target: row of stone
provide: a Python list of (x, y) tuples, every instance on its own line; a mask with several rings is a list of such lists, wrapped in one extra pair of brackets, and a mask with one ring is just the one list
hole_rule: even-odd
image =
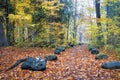
[[(59, 47), (54, 50), (54, 54), (59, 54), (64, 51), (65, 51), (66, 48), (68, 48), (76, 46), (75, 44), (70, 42), (68, 45), (69, 46), (63, 47)], [(79, 43), (76, 45), (83, 45), (83, 43)]]
[[(21, 63), (23, 64), (21, 66), (22, 69), (26, 69), (26, 70), (32, 70), (32, 71), (41, 71), (46, 69), (46, 63), (47, 63), (47, 61), (57, 60), (57, 56), (52, 54), (50, 55), (45, 56), (43, 59), (41, 57), (38, 56), (37, 57), (28, 57), (24, 59), (17, 60), (16, 63), (5, 71), (8, 71), (16, 67), (17, 66)], [(22, 63), (23, 62), (23, 63)]]
[(46, 65), (47, 61), (51, 61), (56, 60), (58, 59), (56, 55), (52, 54), (50, 55), (48, 55), (43, 58), (45, 59), (39, 58), (41, 57), (36, 57), (32, 58), (32, 57), (27, 58), (27, 60), (25, 60), (23, 64), (21, 66), (22, 69), (26, 69), (34, 71), (41, 71), (46, 69)]
[(89, 47), (89, 52), (90, 50), (91, 54), (96, 54), (95, 60), (96, 59), (107, 59), (108, 57), (108, 55), (104, 54), (99, 54), (99, 50), (96, 48), (91, 47), (90, 49)]
[[(61, 52), (65, 51), (66, 48), (74, 47), (75, 45), (73, 43), (69, 43), (67, 47), (59, 47), (54, 50), (54, 54), (48, 55), (44, 57), (44, 59), (39, 58), (41, 57), (36, 57), (32, 58), (30, 57), (26, 59), (28, 60), (25, 60), (21, 67), (23, 69), (27, 69), (35, 71), (41, 71), (46, 69), (46, 65), (47, 61), (51, 61), (56, 60), (58, 59), (56, 55), (56, 54), (60, 54)], [(83, 45), (79, 43), (78, 45)]]
[[(12, 69), (18, 65), (22, 62), (24, 63), (21, 65), (22, 70), (23, 69), (25, 69), (35, 71), (41, 71), (46, 69), (46, 65), (47, 61), (51, 61), (56, 60), (58, 59), (56, 55), (56, 54), (60, 54), (61, 52), (65, 51), (65, 49), (70, 47), (74, 47), (75, 45), (73, 43), (69, 43), (67, 47), (66, 48), (65, 47), (59, 47), (54, 50), (54, 54), (48, 55), (43, 58), (45, 59), (39, 58), (41, 57), (37, 57), (31, 58), (33, 57), (26, 57), (28, 58), (18, 60), (15, 64), (8, 69), (8, 70)], [(78, 45), (83, 45), (79, 43)]]
[[(120, 62), (118, 61), (109, 61), (111, 62), (106, 62), (101, 65), (102, 68), (107, 69), (120, 69)], [(99, 50), (97, 48), (91, 47), (90, 46), (89, 50), (91, 53), (92, 54), (96, 54), (95, 60), (96, 59), (107, 59), (108, 57), (108, 55), (104, 54), (99, 54)]]

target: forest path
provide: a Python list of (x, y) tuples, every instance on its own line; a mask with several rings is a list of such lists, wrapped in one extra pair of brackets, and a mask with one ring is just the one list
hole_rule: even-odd
[(100, 60), (95, 60), (95, 55), (93, 55), (89, 52), (87, 46), (85, 45), (81, 45), (83, 46), (76, 46), (73, 48), (71, 48), (62, 53), (59, 57), (58, 61), (61, 62), (61, 65), (58, 65), (65, 69), (63, 72), (63, 76), (64, 76), (63, 78), (67, 77), (65, 78), (68, 80), (69, 80), (70, 77), (72, 79), (70, 80), (74, 79), (72, 80), (109, 80), (113, 79), (117, 80), (120, 79), (120, 72), (119, 72), (120, 70), (106, 70), (101, 68), (101, 64), (104, 62), (106, 62), (111, 61), (116, 59), (115, 56), (116, 55), (109, 55), (109, 58), (105, 60), (106, 59)]
[[(58, 56), (58, 60), (54, 61), (48, 61), (47, 64), (47, 69), (44, 71), (35, 71), (23, 70), (20, 68), (21, 64), (15, 68), (7, 72), (2, 71), (1, 73), (0, 71), (0, 79), (9, 80), (45, 80), (119, 80), (120, 78), (120, 70), (110, 70), (102, 69), (101, 66), (102, 63), (105, 62), (116, 60), (116, 55), (112, 54), (108, 56), (110, 57), (107, 59), (99, 60), (95, 60), (95, 55), (90, 54), (90, 53), (88, 50), (86, 45), (83, 45), (79, 46), (75, 46), (71, 48), (67, 49), (59, 55), (56, 56)], [(16, 60), (27, 57), (28, 56), (34, 57), (39, 55), (43, 57), (46, 55), (53, 53), (53, 50), (49, 49), (43, 49), (35, 48), (34, 50), (28, 49), (27, 50), (11, 47), (9, 48), (4, 48), (0, 49), (0, 54), (7, 54), (5, 55), (0, 55), (0, 70), (5, 70), (9, 67), (16, 62)]]

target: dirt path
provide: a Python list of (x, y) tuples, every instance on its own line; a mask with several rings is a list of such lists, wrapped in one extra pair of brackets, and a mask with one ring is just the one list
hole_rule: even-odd
[[(120, 72), (119, 72), (120, 70), (106, 70), (101, 68), (101, 64), (104, 62), (115, 60), (112, 55), (108, 58), (110, 59), (102, 60), (95, 60), (95, 55), (90, 54), (90, 53), (86, 47), (86, 45), (85, 47), (84, 45), (79, 47), (77, 46), (71, 49), (69, 49), (62, 55), (58, 56), (60, 57), (59, 60), (61, 63), (61, 65), (60, 66), (66, 69), (63, 71), (64, 77), (62, 77), (67, 79), (72, 78), (74, 79), (72, 80), (114, 80), (112, 79), (116, 80), (120, 79)], [(65, 70), (65, 74), (64, 72)]]
[[(95, 60), (95, 55), (90, 54), (90, 53), (86, 47), (87, 46), (84, 45), (80, 46), (76, 46), (72, 48), (66, 49), (66, 51), (61, 53), (60, 55), (56, 55), (58, 56), (58, 60), (56, 61), (48, 61), (47, 64), (47, 69), (44, 71), (37, 71), (21, 70), (20, 65), (12, 70), (8, 72), (0, 72), (0, 79), (7, 80), (119, 80), (120, 78), (120, 70), (109, 70), (103, 69), (102, 70), (101, 65), (104, 61), (105, 62), (111, 61), (116, 59), (115, 55), (109, 55), (109, 58), (105, 60)], [(11, 51), (11, 54), (3, 55), (3, 57), (0, 57), (0, 61), (1, 65), (0, 66), (0, 70), (3, 69), (3, 70), (5, 69), (14, 62), (18, 59), (23, 58), (26, 56), (34, 56), (38, 55), (42, 56), (42, 57), (51, 53), (53, 53), (53, 51), (52, 50), (40, 49), (35, 49), (34, 51), (28, 50), (24, 51), (20, 49), (21, 53), (20, 53), (18, 48), (16, 51), (16, 48), (12, 50), (9, 50), (8, 48), (9, 53)], [(7, 53), (6, 50), (7, 49), (1, 51), (4, 53)], [(10, 58), (6, 59), (6, 56)], [(14, 56), (13, 54), (14, 52)], [(2, 59), (2, 63), (1, 61)], [(43, 53), (45, 54), (42, 54)]]

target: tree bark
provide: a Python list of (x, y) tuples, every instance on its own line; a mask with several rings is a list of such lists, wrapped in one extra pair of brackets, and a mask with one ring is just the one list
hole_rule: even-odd
[(6, 8), (5, 6), (6, 14), (6, 33), (7, 41), (7, 45), (11, 46), (14, 45), (14, 22), (9, 23), (11, 22), (9, 22), (9, 16), (8, 18), (10, 11), (9, 12), (10, 4), (10, 0), (6, 0)]
[(6, 12), (6, 33), (7, 41), (7, 45), (11, 44), (10, 43), (10, 39), (9, 30), (9, 17), (8, 19), (9, 11), (9, 4), (10, 0), (6, 0), (6, 10), (5, 8)]
[(73, 38), (75, 39), (77, 34), (77, 30), (76, 21), (76, 14), (77, 8), (76, 10), (77, 6), (77, 0), (75, 0), (75, 5), (74, 18), (74, 31)]
[(67, 29), (67, 40), (69, 40), (69, 23), (70, 17), (68, 13), (68, 18)]
[[(100, 0), (95, 0), (95, 4), (96, 14), (97, 21), (95, 22), (97, 22), (97, 26), (100, 27), (101, 27), (101, 23), (99, 20), (101, 18), (100, 7)], [(102, 42), (103, 35), (99, 35), (101, 32), (102, 34), (102, 28), (100, 28), (99, 32), (98, 30), (98, 34), (99, 36), (97, 38), (97, 42), (96, 42), (98, 46), (98, 47), (102, 47), (104, 43), (105, 42)]]
[(3, 16), (0, 16), (0, 48), (2, 46), (6, 46), (6, 42), (4, 29), (3, 26)]
[[(96, 18), (99, 19), (101, 18), (100, 7), (100, 0), (95, 0), (95, 4), (96, 14)], [(101, 24), (97, 19), (97, 26), (101, 26)]]

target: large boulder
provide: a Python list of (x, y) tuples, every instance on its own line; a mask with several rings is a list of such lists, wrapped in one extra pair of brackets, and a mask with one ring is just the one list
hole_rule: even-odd
[(97, 54), (95, 58), (96, 59), (107, 59), (109, 57), (105, 54)]
[(50, 61), (55, 60), (57, 60), (57, 56), (55, 55), (49, 55), (45, 56), (46, 59)]
[(99, 50), (95, 48), (94, 47), (91, 51), (91, 54), (99, 54)]
[(26, 69), (34, 71), (39, 71), (47, 69), (46, 68), (47, 59), (45, 58), (46, 59), (42, 59), (38, 57), (33, 58), (29, 57), (30, 58), (27, 58), (26, 62), (25, 60), (21, 67), (22, 69)]
[(59, 47), (54, 50), (54, 54), (61, 54), (59, 53), (65, 51), (65, 48), (63, 47)]
[(106, 62), (101, 65), (102, 68), (107, 69), (120, 69), (120, 62), (118, 61), (113, 61), (109, 62)]

